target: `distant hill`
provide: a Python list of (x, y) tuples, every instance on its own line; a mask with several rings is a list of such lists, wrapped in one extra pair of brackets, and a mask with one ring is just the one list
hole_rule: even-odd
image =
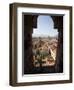
[(54, 38), (58, 38), (58, 35), (54, 36), (50, 36), (47, 34), (36, 34), (36, 35), (31, 37), (36, 38), (38, 37), (39, 39), (39, 37), (44, 38), (42, 37), (48, 38), (46, 37)]

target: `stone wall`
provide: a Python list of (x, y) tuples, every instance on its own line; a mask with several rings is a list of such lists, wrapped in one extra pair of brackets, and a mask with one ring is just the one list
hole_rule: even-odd
[[(33, 60), (32, 45), (32, 38), (33, 28), (37, 28), (37, 19), (38, 15), (24, 15), (24, 27), (23, 25), (24, 29), (24, 73), (32, 73), (34, 68), (33, 65)], [(58, 72), (63, 72), (63, 16), (51, 16), (51, 17), (53, 20), (54, 24), (54, 28), (57, 28), (59, 33), (58, 36), (58, 47), (56, 61), (56, 65), (52, 68), (51, 66), (50, 70), (52, 73), (52, 71), (56, 72), (60, 73)]]

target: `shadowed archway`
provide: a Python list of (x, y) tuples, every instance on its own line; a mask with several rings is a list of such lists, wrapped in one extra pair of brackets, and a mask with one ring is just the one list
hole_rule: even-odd
[[(24, 74), (33, 74), (34, 72), (33, 59), (32, 44), (32, 38), (33, 28), (37, 28), (38, 27), (37, 24), (37, 20), (39, 16), (40, 15), (23, 15), (24, 21), (23, 19), (24, 23), (24, 29), (23, 27), (24, 31)], [(54, 23), (54, 28), (57, 29), (58, 29), (58, 48), (57, 53), (56, 62), (55, 66), (51, 68), (51, 73), (53, 71), (58, 73), (63, 72), (63, 16), (48, 16), (51, 17)]]

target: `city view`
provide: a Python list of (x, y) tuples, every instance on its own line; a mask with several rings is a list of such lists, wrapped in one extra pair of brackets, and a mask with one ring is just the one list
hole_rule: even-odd
[(54, 66), (56, 62), (56, 57), (58, 42), (58, 33), (56, 29), (53, 29), (53, 22), (50, 16), (40, 16), (38, 19), (39, 24), (38, 22), (37, 26), (38, 24), (38, 28), (33, 30), (33, 36), (32, 34), (33, 38), (32, 36), (33, 50), (33, 63), (34, 67), (38, 68), (39, 67), (47, 67)]

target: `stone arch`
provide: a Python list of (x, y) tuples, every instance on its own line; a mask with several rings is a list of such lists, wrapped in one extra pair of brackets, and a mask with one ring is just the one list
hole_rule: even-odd
[[(26, 74), (30, 73), (33, 73), (33, 61), (32, 63), (33, 59), (32, 55), (33, 57), (32, 50), (32, 38), (33, 28), (37, 28), (37, 20), (39, 15), (24, 15), (24, 52), (25, 50), (24, 54), (25, 52), (24, 57), (25, 61), (24, 64), (25, 64), (24, 67), (24, 73), (28, 73)], [(58, 47), (56, 60), (56, 64), (54, 68), (55, 72), (59, 72), (57, 73), (62, 72), (63, 72), (63, 16), (51, 16), (52, 19), (54, 23), (54, 28), (57, 28), (59, 33), (58, 38)], [(25, 63), (26, 62), (26, 65)], [(26, 68), (27, 67), (29, 68)]]

